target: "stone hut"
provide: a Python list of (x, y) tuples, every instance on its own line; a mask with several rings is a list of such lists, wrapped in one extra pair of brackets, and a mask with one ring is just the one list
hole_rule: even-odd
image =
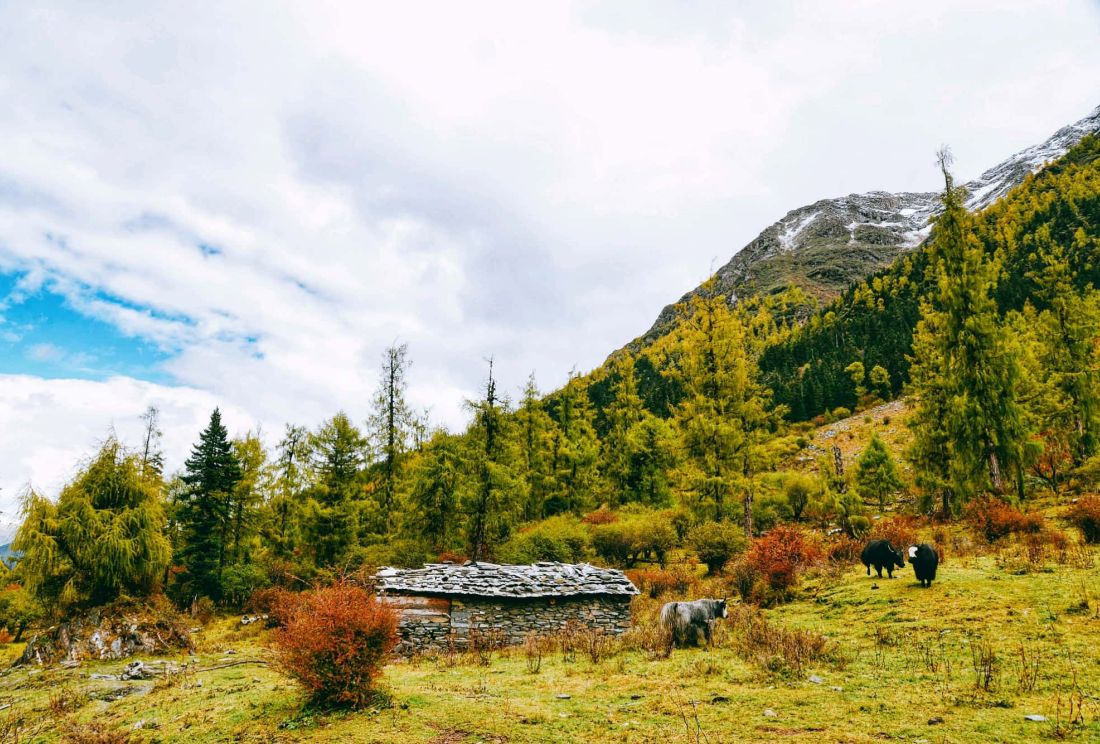
[(621, 571), (580, 564), (545, 562), (532, 565), (504, 565), (468, 562), (461, 565), (447, 563), (429, 564), (419, 569), (382, 568), (377, 575), (378, 589), (381, 599), (398, 610), (402, 650), (406, 651), (445, 647), (452, 642), (459, 647), (467, 646), (471, 630), (491, 632), (507, 643), (520, 643), (529, 632), (544, 634), (556, 633), (570, 620), (588, 627), (600, 628), (610, 634), (620, 634), (630, 627), (630, 600), (638, 591)]

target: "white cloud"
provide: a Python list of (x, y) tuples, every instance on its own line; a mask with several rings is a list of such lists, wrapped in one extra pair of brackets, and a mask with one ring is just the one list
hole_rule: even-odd
[[(194, 389), (159, 385), (123, 377), (99, 381), (60, 379), (48, 380), (22, 375), (0, 375), (0, 462), (5, 464), (0, 476), (0, 542), (10, 537), (11, 525), (18, 512), (18, 498), (28, 486), (54, 496), (113, 429), (121, 442), (134, 448), (140, 442), (143, 424), (139, 418), (150, 404), (160, 408), (164, 451), (171, 466), (181, 466), (199, 432), (204, 428), (214, 407), (220, 404), (227, 427), (234, 434), (258, 429), (260, 422), (238, 407), (228, 406), (214, 394)], [(268, 435), (278, 436), (279, 431), (265, 430)]]
[[(533, 368), (546, 388), (561, 383), (574, 364), (585, 370), (644, 329), (660, 310), (785, 211), (811, 200), (853, 190), (935, 188), (931, 154), (942, 141), (952, 143), (964, 178), (1089, 111), (1100, 100), (1096, 5), (1065, 0), (1051, 3), (769, 3), (747, 10), (717, 2), (441, 3), (269, 3), (100, 6), (7, 4), (0, 12), (0, 271), (27, 271), (27, 291), (45, 282), (74, 306), (172, 354), (164, 370), (180, 382), (188, 426), (218, 401), (277, 428), (287, 419), (311, 425), (340, 408), (365, 418), (381, 349), (396, 339), (410, 343), (412, 398), (448, 424), (462, 423), (462, 398), (475, 394), (488, 355), (495, 355), (503, 383), (516, 389)], [(10, 442), (15, 471), (52, 482), (90, 445), (90, 436), (68, 427), (67, 398), (40, 399), (40, 425), (54, 433)], [(76, 410), (88, 433), (141, 409), (149, 389), (111, 379), (97, 394), (103, 406)], [(39, 381), (40, 393), (76, 383)]]

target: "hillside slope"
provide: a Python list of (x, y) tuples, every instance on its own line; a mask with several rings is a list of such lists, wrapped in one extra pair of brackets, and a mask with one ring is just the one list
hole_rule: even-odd
[[(897, 257), (917, 247), (930, 233), (929, 219), (939, 213), (939, 193), (922, 193), (874, 191), (818, 201), (791, 211), (763, 231), (716, 272), (716, 291), (733, 300), (749, 295), (772, 292), (794, 284), (823, 303), (838, 297), (847, 287), (892, 264)], [(1060, 157), (1090, 133), (1100, 132), (1100, 105), (1086, 117), (1057, 131), (1046, 141), (1016, 153), (964, 185), (970, 193), (968, 207), (973, 210), (983, 210), (1045, 164)], [(675, 321), (678, 306), (702, 290), (697, 286), (674, 304), (665, 307), (651, 328), (630, 346), (643, 347), (665, 333)]]

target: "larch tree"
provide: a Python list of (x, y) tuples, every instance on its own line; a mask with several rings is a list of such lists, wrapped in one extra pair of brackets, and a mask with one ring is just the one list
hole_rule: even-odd
[(467, 453), (466, 461), (471, 477), (463, 494), (463, 509), (466, 515), (468, 553), (473, 561), (481, 559), (505, 530), (509, 518), (513, 518), (517, 509), (518, 484), (511, 470), (507, 449), (509, 419), (507, 399), (498, 395), (493, 370), (493, 362), (491, 358), (483, 398), (469, 404), (475, 416), (466, 436)]
[(862, 497), (877, 502), (880, 509), (885, 509), (887, 497), (899, 491), (903, 486), (896, 463), (889, 450), (876, 431), (872, 436), (867, 446), (860, 455), (856, 464), (855, 481), (857, 489)]
[(247, 546), (256, 534), (262, 505), (270, 488), (271, 474), (267, 459), (267, 453), (258, 434), (249, 431), (243, 438), (233, 440), (232, 445), (234, 454), (239, 464), (241, 476), (233, 489), (230, 514), (230, 536), (228, 550), (230, 560), (234, 562), (248, 562), (252, 559)]
[(241, 470), (219, 410), (215, 407), (209, 422), (185, 463), (185, 472), (181, 479), (187, 487), (177, 508), (177, 518), (183, 543), (179, 552), (179, 560), (186, 572), (184, 583), (191, 596), (205, 596), (216, 600), (220, 597), (222, 572), (225, 565), (230, 534), (232, 497), (241, 476)]
[(551, 469), (554, 480), (553, 490), (544, 504), (547, 515), (569, 512), (579, 513), (592, 505), (592, 497), (599, 486), (599, 442), (594, 426), (594, 413), (586, 389), (575, 374), (571, 374), (570, 379), (555, 395), (552, 416), (556, 424), (551, 437)]
[(513, 431), (517, 441), (518, 456), (516, 470), (524, 488), (523, 507), (523, 517), (526, 522), (544, 517), (547, 500), (552, 490), (553, 478), (549, 453), (557, 425), (546, 411), (533, 371), (523, 389), (520, 402), (513, 416), (515, 423)]
[(1039, 253), (1043, 268), (1033, 277), (1038, 286), (1037, 296), (1048, 306), (1038, 315), (1038, 338), (1040, 346), (1040, 356), (1047, 383), (1056, 391), (1057, 402), (1045, 415), (1047, 425), (1063, 432), (1073, 466), (1078, 467), (1100, 450), (1100, 292), (1090, 287), (1080, 292), (1074, 285), (1074, 278), (1065, 250), (1050, 238), (1048, 228), (1035, 237), (1046, 245)]
[(16, 573), (28, 591), (49, 608), (63, 615), (72, 609), (109, 603), (122, 595), (142, 597), (156, 591), (172, 553), (165, 532), (165, 517), (158, 490), (141, 472), (141, 457), (126, 452), (114, 438), (109, 438), (94, 457), (62, 491), (56, 503), (29, 490), (22, 504), (23, 521), (11, 547), (20, 557)]
[(414, 467), (406, 532), (427, 541), (434, 552), (442, 552), (450, 547), (460, 525), (459, 502), (459, 491), (463, 476), (462, 469), (461, 444), (455, 436), (442, 431), (436, 433), (423, 449)]
[(406, 402), (407, 381), (406, 376), (410, 364), (407, 353), (407, 344), (393, 344), (385, 350), (372, 412), (369, 422), (370, 434), (376, 451), (380, 458), (377, 464), (379, 479), (376, 496), (383, 513), (388, 515), (396, 503), (401, 464), (409, 444), (410, 433), (416, 423), (416, 417)]
[(608, 429), (601, 441), (601, 464), (608, 487), (608, 502), (611, 507), (616, 507), (620, 504), (639, 500), (635, 491), (636, 482), (635, 473), (639, 456), (641, 425), (651, 414), (645, 409), (637, 387), (633, 357), (624, 353), (612, 365), (611, 401), (604, 409)]
[(685, 318), (668, 342), (666, 374), (682, 387), (683, 397), (675, 411), (675, 417), (682, 439), (682, 456), (678, 470), (680, 488), (701, 515), (721, 521), (731, 516), (730, 499), (740, 496), (743, 525), (747, 535), (752, 535), (752, 506), (754, 495), (754, 476), (778, 453), (769, 444), (776, 436), (781, 412), (769, 409), (769, 392), (758, 383), (752, 340), (724, 297), (716, 293), (713, 277), (688, 304)]
[(140, 457), (140, 470), (142, 477), (146, 477), (159, 482), (163, 478), (164, 458), (161, 443), (163, 433), (160, 428), (160, 410), (154, 405), (149, 405), (141, 417), (143, 424), (142, 451)]
[[(324, 423), (309, 438), (314, 483), (310, 491), (308, 533), (318, 566), (331, 566), (339, 561), (356, 540), (362, 516), (380, 516), (359, 514), (364, 506), (360, 501), (362, 470), (368, 458), (368, 441), (345, 413), (340, 412)], [(376, 518), (370, 526), (376, 528), (385, 521)]]
[(283, 437), (277, 446), (277, 457), (272, 494), (266, 504), (266, 515), (264, 530), (268, 543), (276, 554), (283, 557), (291, 555), (297, 544), (301, 528), (304, 492), (309, 482), (309, 434), (305, 427), (287, 424)]
[[(932, 258), (930, 269), (935, 284), (925, 311), (938, 317), (935, 323), (925, 323), (923, 331), (937, 330), (930, 343), (915, 344), (914, 381), (941, 378), (943, 405), (931, 399), (927, 402), (945, 416), (939, 424), (931, 420), (930, 411), (919, 411), (927, 396), (917, 385), (918, 412), (911, 421), (934, 427), (942, 426), (948, 449), (948, 475), (954, 497), (965, 501), (985, 490), (1004, 494), (1006, 475), (1015, 479), (1017, 495), (1022, 496), (1025, 442), (1028, 434), (1017, 392), (1022, 378), (1019, 354), (1002, 321), (992, 291), (996, 285), (997, 268), (974, 233), (973, 218), (965, 208), (966, 189), (955, 188), (949, 170), (950, 158), (946, 150), (940, 152), (940, 164), (945, 180), (942, 214), (937, 218), (931, 246)], [(936, 437), (936, 432), (917, 430), (913, 438)]]

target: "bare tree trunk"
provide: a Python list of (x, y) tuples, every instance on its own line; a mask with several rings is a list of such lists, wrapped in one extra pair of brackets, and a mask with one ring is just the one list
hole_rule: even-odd
[(842, 493), (846, 491), (846, 484), (844, 480), (844, 466), (840, 448), (835, 444), (832, 445), (832, 450), (834, 461), (834, 465), (840, 490)]
[(989, 456), (989, 469), (993, 490), (998, 494), (1002, 494), (1004, 490), (1003, 478), (999, 461), (995, 452), (990, 451)]

